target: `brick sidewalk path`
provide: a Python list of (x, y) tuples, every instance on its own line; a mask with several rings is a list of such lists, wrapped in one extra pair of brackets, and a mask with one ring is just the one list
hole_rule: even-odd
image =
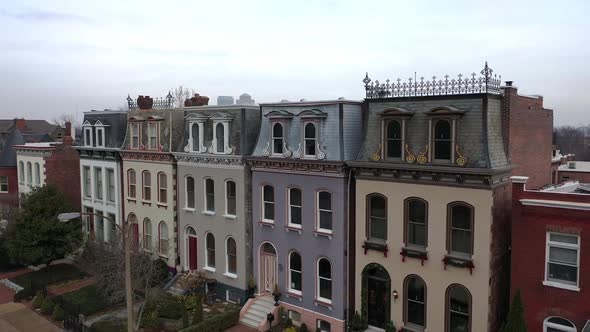
[(48, 287), (48, 291), (49, 295), (54, 296), (61, 295), (65, 293), (71, 292), (93, 284), (96, 282), (94, 277), (91, 277), (74, 282), (69, 282), (64, 285), (56, 285)]
[(10, 272), (0, 273), (0, 279), (10, 279), (15, 277), (32, 271), (31, 269), (27, 268), (24, 268)]
[(242, 324), (238, 324), (234, 326), (224, 331), (227, 332), (258, 332), (258, 330)]
[[(11, 289), (3, 285), (0, 285), (0, 304), (3, 304), (8, 303), (13, 301), (13, 299), (15, 292)], [(14, 271), (1, 273), (0, 274), (0, 279), (8, 279), (33, 271), (29, 269), (27, 269), (29, 268), (25, 268)]]

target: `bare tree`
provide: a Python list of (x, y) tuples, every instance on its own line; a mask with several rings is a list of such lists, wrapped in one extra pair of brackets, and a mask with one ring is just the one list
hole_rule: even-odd
[(579, 127), (567, 126), (563, 126), (559, 127), (556, 127), (554, 131), (555, 139), (555, 143), (559, 149), (562, 153), (575, 154), (577, 160), (590, 160), (590, 148), (587, 146), (585, 146), (585, 137), (584, 133), (583, 128)]
[[(122, 246), (98, 243), (90, 241), (86, 245), (86, 247), (78, 259), (78, 262), (81, 267), (95, 276), (98, 288), (102, 291), (106, 298), (111, 304), (115, 304), (123, 302), (125, 298), (125, 272), (122, 266), (124, 266), (125, 255)], [(167, 281), (168, 273), (166, 265), (164, 262), (158, 259), (153, 259), (152, 255), (146, 253), (141, 250), (133, 250), (131, 256), (131, 270), (132, 286), (134, 297), (134, 303), (139, 304), (136, 308), (134, 330), (138, 331), (141, 323), (145, 305), (145, 300), (149, 297), (151, 293), (158, 290)], [(121, 243), (115, 235), (112, 243)]]
[(189, 98), (194, 94), (194, 90), (192, 88), (189, 92), (189, 88), (185, 88), (181, 85), (177, 88), (172, 89), (172, 93), (176, 107), (180, 108), (184, 108), (184, 101)]

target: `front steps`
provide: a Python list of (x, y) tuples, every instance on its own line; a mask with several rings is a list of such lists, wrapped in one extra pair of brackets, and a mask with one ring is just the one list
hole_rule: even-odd
[(248, 300), (245, 311), (240, 315), (240, 323), (245, 325), (256, 329), (260, 331), (264, 331), (268, 328), (267, 324), (267, 313), (274, 313), (276, 318), (276, 312), (278, 307), (275, 307), (273, 299), (269, 296), (260, 296), (253, 299)]

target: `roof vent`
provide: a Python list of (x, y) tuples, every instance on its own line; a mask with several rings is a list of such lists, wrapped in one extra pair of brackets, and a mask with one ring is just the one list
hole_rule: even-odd
[(338, 100), (346, 100), (346, 98), (344, 97), (339, 97)]
[(568, 164), (568, 168), (571, 169), (576, 169), (576, 161), (569, 161)]
[(279, 102), (284, 103), (286, 103), (290, 101), (287, 99), (283, 99)]

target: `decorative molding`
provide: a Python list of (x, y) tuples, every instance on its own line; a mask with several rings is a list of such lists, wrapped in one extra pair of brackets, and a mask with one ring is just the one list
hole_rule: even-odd
[(291, 160), (267, 158), (250, 158), (247, 163), (254, 169), (264, 169), (289, 173), (295, 172), (314, 173), (322, 173), (337, 176), (343, 176), (348, 168), (344, 162), (328, 162), (324, 161), (320, 162), (306, 159), (298, 160), (289, 159)]
[(264, 149), (263, 148), (262, 154), (267, 157), (270, 156), (270, 150), (269, 152), (270, 145), (270, 141), (269, 141)]
[(286, 158), (290, 158), (292, 156), (292, 152), (288, 149), (287, 144), (285, 139), (283, 139), (283, 156)]
[(457, 144), (455, 148), (458, 157), (456, 160), (456, 164), (458, 164), (460, 166), (466, 166), (468, 162), (467, 158), (464, 157), (460, 152), (459, 146)]
[(299, 143), (298, 146), (297, 150), (293, 153), (293, 158), (300, 159), (301, 155), (301, 143)]
[(532, 206), (552, 208), (556, 208), (577, 210), (590, 211), (590, 203), (575, 202), (554, 200), (530, 199), (521, 199), (520, 201), (522, 205), (527, 206)]
[(124, 151), (120, 153), (123, 160), (144, 160), (149, 161), (168, 162), (172, 162), (175, 160), (171, 154), (166, 153), (150, 152), (146, 152)]
[(316, 158), (319, 160), (323, 160), (326, 156), (326, 154), (321, 150), (319, 141), (315, 143), (317, 148)]
[(179, 163), (196, 164), (214, 165), (223, 166), (244, 166), (245, 162), (241, 156), (213, 155), (205, 155), (187, 154), (175, 153), (174, 156)]
[(419, 164), (423, 164), (427, 162), (428, 161), (428, 157), (427, 159), (426, 155), (428, 151), (428, 145), (426, 145), (423, 152), (416, 158), (416, 160)]
[(379, 161), (381, 160), (382, 144), (378, 144), (378, 148), (377, 149), (373, 154), (371, 158), (372, 161)]
[(414, 163), (416, 160), (416, 156), (410, 152), (408, 143), (407, 145), (406, 143), (405, 147), (406, 153), (407, 154), (406, 158), (406, 162), (410, 163)]

